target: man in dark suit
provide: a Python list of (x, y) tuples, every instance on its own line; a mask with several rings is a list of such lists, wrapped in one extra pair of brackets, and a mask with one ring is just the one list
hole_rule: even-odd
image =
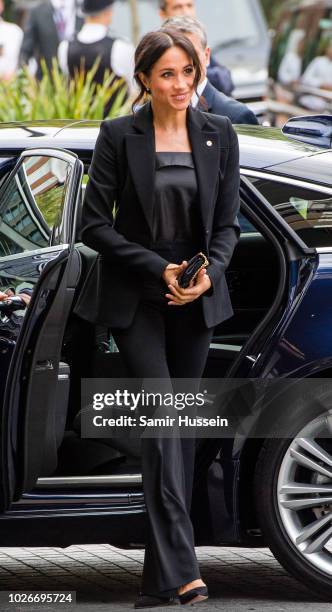
[(258, 121), (254, 113), (244, 104), (224, 94), (216, 89), (207, 79), (207, 70), (210, 60), (210, 49), (207, 44), (207, 38), (205, 29), (199, 21), (193, 17), (189, 16), (175, 17), (166, 20), (162, 27), (174, 29), (183, 33), (190, 39), (194, 46), (199, 57), (202, 69), (202, 77), (197, 89), (198, 97), (196, 94), (192, 101), (192, 105), (210, 113), (227, 116), (234, 124), (250, 124), (257, 125)]
[(68, 39), (83, 25), (83, 18), (78, 16), (77, 12), (78, 0), (49, 0), (38, 5), (30, 12), (25, 32), (20, 54), (20, 64), (27, 64), (32, 57), (36, 60), (38, 65), (37, 72), (37, 77), (41, 78), (42, 74), (40, 64), (40, 59), (44, 57), (49, 70), (52, 66), (52, 59), (57, 57), (57, 52), (59, 44), (61, 40)]

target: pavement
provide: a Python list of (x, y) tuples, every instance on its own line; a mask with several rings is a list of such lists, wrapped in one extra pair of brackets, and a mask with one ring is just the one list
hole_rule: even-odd
[[(122, 612), (133, 609), (133, 603), (139, 590), (144, 550), (124, 550), (105, 545), (77, 545), (66, 548), (0, 548), (0, 591), (49, 591), (53, 592), (76, 591), (76, 605), (50, 604), (29, 605), (4, 603), (4, 594), (0, 593), (0, 612), (46, 612), (58, 610), (92, 612)], [(225, 612), (266, 611), (270, 612), (310, 610), (316, 612), (331, 611), (331, 604), (322, 602), (303, 585), (287, 574), (268, 549), (201, 547), (196, 550), (203, 578), (209, 586), (210, 598), (199, 605), (199, 612), (218, 610)], [(167, 607), (170, 612), (179, 610), (178, 606)]]

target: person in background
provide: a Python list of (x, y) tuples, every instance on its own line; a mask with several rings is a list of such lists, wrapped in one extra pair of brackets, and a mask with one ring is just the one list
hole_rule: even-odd
[[(325, 55), (316, 57), (310, 62), (299, 81), (303, 85), (309, 88), (315, 88), (325, 90), (332, 90), (332, 38), (327, 44)], [(310, 92), (301, 94), (299, 102), (306, 108), (317, 113), (321, 113), (325, 112), (326, 106), (326, 100), (319, 95)]]
[(36, 72), (37, 78), (41, 78), (42, 74), (40, 63), (40, 59), (44, 58), (49, 71), (52, 67), (52, 60), (57, 57), (57, 53), (59, 44), (62, 40), (69, 39), (81, 26), (83, 22), (77, 11), (78, 3), (76, 0), (50, 0), (41, 3), (31, 10), (28, 18), (20, 53), (20, 63), (32, 65), (32, 71)]
[(10, 80), (15, 74), (18, 64), (19, 53), (23, 38), (23, 32), (21, 28), (15, 24), (5, 21), (2, 17), (4, 9), (4, 1), (0, 0), (0, 78), (3, 80)]
[[(210, 56), (210, 62), (207, 71), (207, 76), (211, 84), (217, 89), (226, 95), (230, 96), (234, 88), (234, 86), (229, 69), (222, 65), (212, 56)], [(186, 16), (196, 17), (196, 9), (194, 0), (159, 0), (160, 16), (162, 20), (173, 17)]]
[(290, 85), (299, 81), (302, 70), (302, 65), (305, 42), (305, 31), (298, 29), (293, 31), (289, 39), (288, 47), (280, 64), (278, 72), (278, 79), (282, 85)]
[(207, 79), (207, 68), (209, 64), (210, 56), (210, 49), (207, 43), (207, 37), (205, 29), (199, 21), (193, 17), (189, 16), (168, 18), (163, 24), (162, 28), (173, 29), (186, 35), (194, 45), (196, 52), (199, 57), (201, 65), (201, 78), (197, 90), (192, 99), (192, 106), (197, 106), (201, 110), (209, 112), (214, 114), (227, 116), (233, 123), (258, 124), (258, 121), (254, 113), (244, 104), (227, 96), (215, 88)]
[[(96, 83), (103, 83), (105, 71), (109, 70), (114, 73), (116, 79), (124, 79), (130, 94), (134, 92), (133, 78), (134, 66), (134, 48), (131, 43), (124, 39), (112, 37), (109, 33), (109, 28), (112, 21), (112, 6), (115, 0), (83, 0), (84, 25), (78, 34), (69, 41), (64, 41), (60, 44), (58, 52), (59, 65), (63, 72), (72, 76), (82, 68), (86, 71), (92, 68), (98, 57), (100, 61), (94, 79)], [(106, 117), (113, 101), (113, 95), (105, 108), (104, 114)]]
[(313, 59), (307, 67), (302, 76), (301, 81), (303, 84), (321, 89), (332, 90), (332, 39), (328, 40), (324, 56), (319, 56)]

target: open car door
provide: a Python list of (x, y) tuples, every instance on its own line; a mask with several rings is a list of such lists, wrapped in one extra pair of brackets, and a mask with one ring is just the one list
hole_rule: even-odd
[(17, 164), (0, 190), (0, 291), (6, 291), (9, 299), (0, 302), (0, 358), (1, 422), (0, 511), (6, 511), (11, 503), (33, 487), (46, 462), (51, 466), (56, 460), (56, 448), (47, 442), (46, 433), (54, 417), (58, 393), (59, 380), (64, 377), (65, 364), (60, 363), (62, 339), (80, 273), (80, 259), (74, 245), (76, 210), (80, 200), (83, 165), (74, 154), (60, 149), (29, 149), (20, 156)]

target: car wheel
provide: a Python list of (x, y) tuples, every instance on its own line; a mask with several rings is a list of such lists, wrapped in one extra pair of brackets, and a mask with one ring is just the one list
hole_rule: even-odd
[[(284, 568), (324, 599), (332, 600), (332, 410), (322, 412), (320, 402), (310, 401), (304, 410), (298, 411), (294, 405), (292, 413), (296, 415), (295, 422), (284, 422), (277, 428), (279, 437), (267, 439), (262, 448), (255, 468), (255, 500), (260, 523), (266, 543)], [(323, 386), (322, 393), (327, 399), (332, 397), (331, 389)], [(288, 434), (281, 437), (281, 431), (286, 432), (288, 426)], [(320, 415), (318, 409), (316, 404), (320, 404)]]

